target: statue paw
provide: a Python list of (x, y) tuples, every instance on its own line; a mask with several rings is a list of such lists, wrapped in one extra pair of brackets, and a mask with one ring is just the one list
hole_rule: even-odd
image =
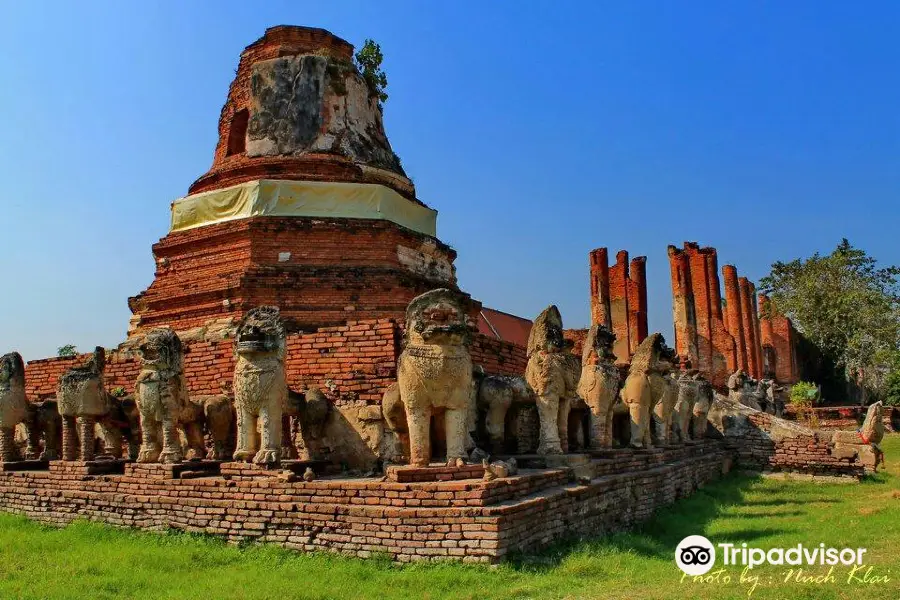
[(541, 455), (553, 455), (564, 454), (560, 444), (545, 444), (539, 446), (537, 453)]
[(447, 467), (463, 467), (466, 463), (465, 459), (458, 457), (449, 457), (447, 463)]
[(279, 460), (280, 451), (276, 450), (270, 450), (260, 449), (253, 458), (253, 462), (257, 464), (264, 465), (277, 463)]
[(183, 458), (182, 453), (176, 450), (165, 450), (160, 453), (159, 458), (159, 462), (165, 464), (172, 464), (182, 462)]
[(237, 450), (232, 454), (232, 459), (237, 462), (252, 462), (254, 457), (254, 453), (250, 451), (241, 450)]
[(203, 460), (204, 456), (204, 451), (197, 449), (193, 448), (188, 450), (186, 457), (186, 461), (199, 461)]
[(138, 452), (137, 461), (139, 463), (154, 463), (158, 461), (160, 456), (160, 450), (151, 448), (149, 449), (142, 449)]

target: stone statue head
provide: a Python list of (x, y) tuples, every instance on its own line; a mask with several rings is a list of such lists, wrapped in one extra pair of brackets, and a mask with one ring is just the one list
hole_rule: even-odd
[(160, 328), (152, 330), (145, 335), (137, 349), (141, 358), (142, 367), (161, 371), (166, 370), (177, 372), (182, 372), (182, 345), (180, 339), (173, 330), (166, 328)]
[(278, 307), (270, 306), (261, 306), (250, 310), (245, 316), (238, 327), (235, 339), (235, 351), (237, 355), (274, 354), (280, 358), (284, 357), (286, 333)]
[(640, 343), (632, 358), (629, 372), (647, 372), (655, 370), (661, 370), (661, 356), (667, 349), (664, 338), (661, 333), (656, 332), (651, 334)]
[(879, 444), (883, 438), (884, 434), (883, 411), (883, 403), (880, 401), (870, 405), (864, 421), (860, 429), (860, 435), (866, 443), (873, 444)]
[(66, 371), (60, 378), (60, 383), (65, 387), (77, 386), (84, 382), (96, 379), (98, 379), (105, 369), (105, 352), (104, 348), (97, 346), (88, 360), (82, 365), (74, 367)]
[(8, 389), (14, 386), (24, 386), (25, 369), (23, 360), (21, 356), (18, 352), (11, 352), (0, 357), (0, 389)]
[(670, 371), (678, 365), (680, 361), (680, 359), (675, 350), (667, 346), (663, 340), (658, 359), (657, 368), (664, 372)]
[(413, 299), (407, 307), (405, 336), (407, 345), (463, 345), (469, 342), (470, 330), (466, 311), (459, 293), (445, 288), (439, 288), (420, 295)]
[(615, 334), (603, 325), (593, 325), (589, 330), (584, 345), (582, 356), (582, 365), (588, 365), (597, 364), (605, 362), (614, 363), (616, 358), (613, 352), (613, 345), (616, 338)]
[(549, 352), (556, 353), (565, 350), (565, 339), (563, 333), (563, 327), (561, 315), (556, 305), (549, 305), (535, 320), (530, 331), (527, 346), (527, 353), (529, 357), (536, 352)]
[(747, 383), (749, 378), (746, 372), (741, 369), (737, 369), (729, 378), (727, 384), (728, 388), (732, 390), (739, 390)]

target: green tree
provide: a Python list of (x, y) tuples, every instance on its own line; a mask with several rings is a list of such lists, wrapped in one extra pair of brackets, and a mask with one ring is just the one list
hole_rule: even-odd
[(77, 350), (75, 345), (71, 344), (67, 344), (58, 348), (57, 353), (57, 357), (72, 357), (77, 355)]
[(840, 371), (844, 378), (855, 380), (880, 396), (884, 395), (888, 377), (896, 368), (896, 357), (900, 351), (900, 267), (888, 266), (879, 268), (875, 259), (843, 239), (833, 252), (824, 256), (817, 253), (806, 259), (796, 259), (790, 262), (777, 262), (772, 265), (771, 273), (760, 281), (761, 290), (770, 295), (774, 309), (790, 317), (799, 331)]
[(382, 51), (379, 44), (371, 39), (366, 39), (361, 49), (356, 52), (355, 57), (355, 62), (369, 88), (370, 95), (377, 98), (380, 106), (387, 100), (388, 96), (385, 90), (388, 84), (386, 74), (381, 68), (383, 57)]

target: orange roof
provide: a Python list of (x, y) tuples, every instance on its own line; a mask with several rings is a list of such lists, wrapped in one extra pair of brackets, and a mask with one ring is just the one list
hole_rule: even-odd
[(531, 320), (483, 306), (478, 319), (478, 331), (483, 334), (501, 340), (514, 343), (523, 347), (527, 346), (528, 337), (532, 326)]

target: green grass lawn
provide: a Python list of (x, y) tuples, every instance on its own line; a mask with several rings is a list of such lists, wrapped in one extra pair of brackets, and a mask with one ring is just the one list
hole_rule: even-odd
[[(783, 583), (786, 567), (757, 567), (751, 572), (761, 580), (750, 598), (807, 599), (852, 598), (900, 599), (900, 434), (885, 439), (888, 469), (858, 485), (804, 483), (759, 479), (734, 474), (661, 512), (639, 530), (598, 539), (561, 544), (538, 555), (520, 557), (496, 568), (456, 564), (396, 565), (386, 561), (352, 559), (322, 554), (304, 555), (270, 546), (233, 547), (211, 538), (178, 533), (164, 535), (125, 531), (82, 521), (63, 529), (48, 528), (15, 516), (0, 514), (0, 598), (26, 598), (255, 599), (388, 597), (393, 598), (605, 598), (621, 599), (666, 598), (747, 598), (751, 585), (739, 583), (741, 567), (724, 567), (731, 580), (705, 583), (684, 582), (673, 560), (674, 547), (684, 536), (701, 533), (715, 542), (747, 543), (762, 548), (797, 546), (867, 547), (866, 562), (878, 576), (887, 576), (891, 581), (876, 583), (847, 583), (848, 567), (835, 568), (835, 583)], [(807, 574), (823, 575), (828, 567), (810, 567)]]

